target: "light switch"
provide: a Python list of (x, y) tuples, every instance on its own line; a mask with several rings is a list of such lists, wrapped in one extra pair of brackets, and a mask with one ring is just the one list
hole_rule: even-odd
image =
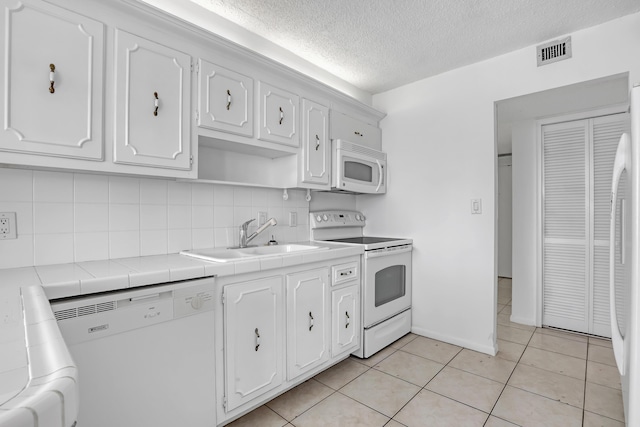
[(481, 214), (482, 212), (482, 199), (471, 199), (471, 213), (474, 214)]

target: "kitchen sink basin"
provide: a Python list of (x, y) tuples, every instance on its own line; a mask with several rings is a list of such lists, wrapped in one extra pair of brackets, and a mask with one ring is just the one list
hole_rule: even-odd
[(287, 244), (285, 245), (263, 246), (240, 248), (222, 249), (218, 248), (193, 250), (180, 252), (180, 254), (215, 262), (227, 262), (241, 260), (248, 260), (258, 258), (268, 257), (308, 251), (325, 250), (329, 248), (322, 246), (295, 244)]

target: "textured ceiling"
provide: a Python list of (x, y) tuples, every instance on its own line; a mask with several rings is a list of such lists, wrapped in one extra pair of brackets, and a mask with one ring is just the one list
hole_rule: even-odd
[(453, 69), (493, 57), (620, 17), (640, 11), (640, 0), (368, 0), (190, 0), (311, 62), (357, 87), (374, 94)]

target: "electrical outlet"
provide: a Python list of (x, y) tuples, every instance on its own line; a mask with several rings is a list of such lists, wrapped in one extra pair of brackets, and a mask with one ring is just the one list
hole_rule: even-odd
[(289, 211), (289, 226), (292, 227), (296, 227), (297, 225), (297, 212), (295, 212), (291, 211), (290, 213)]
[(0, 212), (0, 239), (4, 240), (9, 239), (17, 239), (16, 224), (16, 212)]
[(258, 226), (261, 226), (265, 224), (267, 220), (267, 212), (261, 211), (259, 211), (258, 214)]

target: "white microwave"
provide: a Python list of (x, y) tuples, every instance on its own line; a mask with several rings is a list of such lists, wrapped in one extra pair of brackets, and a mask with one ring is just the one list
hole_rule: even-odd
[(387, 168), (386, 153), (340, 139), (333, 140), (332, 151), (332, 189), (356, 193), (382, 194), (386, 193), (386, 172)]

